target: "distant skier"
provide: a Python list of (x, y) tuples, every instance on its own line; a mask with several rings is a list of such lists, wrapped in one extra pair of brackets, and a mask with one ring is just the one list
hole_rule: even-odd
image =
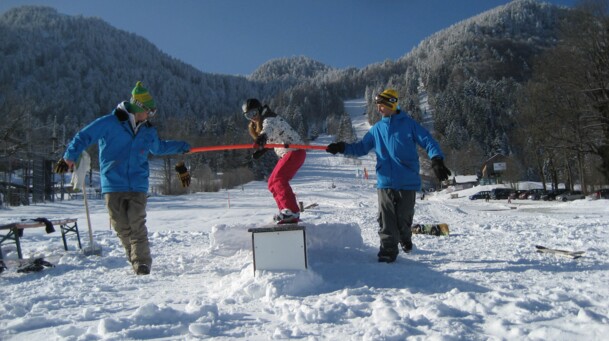
[(380, 240), (380, 250), (378, 254), (378, 261), (390, 263), (396, 260), (398, 253), (398, 242), (404, 252), (409, 253), (413, 249), (411, 226), (413, 221), (416, 192), (421, 189), (421, 179), (419, 173), (420, 166), (416, 146), (418, 145), (425, 149), (432, 161), (432, 167), (437, 177), (441, 181), (446, 180), (451, 173), (445, 166), (443, 162), (444, 157), (438, 144), (427, 130), (400, 110), (398, 103), (398, 93), (392, 89), (388, 89), (374, 97), (378, 112), (382, 115), (382, 119), (373, 126), (359, 142), (351, 144), (343, 142), (332, 143), (328, 145), (326, 151), (333, 154), (340, 153), (359, 156), (366, 155), (371, 149), (375, 149), (377, 160), (376, 172), (377, 178), (379, 236)]
[[(279, 160), (268, 179), (268, 188), (276, 201), (279, 211), (274, 217), (274, 221), (278, 224), (295, 223), (299, 222), (300, 210), (295, 195), (289, 183), (303, 164), (306, 157), (306, 150), (286, 148), (274, 148)], [(264, 148), (266, 143), (279, 144), (303, 144), (302, 140), (296, 131), (282, 118), (278, 116), (266, 105), (262, 105), (256, 98), (250, 98), (245, 101), (242, 107), (244, 115), (250, 122), (248, 126), (249, 131), (258, 149), (253, 155), (254, 159), (260, 158), (268, 149)]]

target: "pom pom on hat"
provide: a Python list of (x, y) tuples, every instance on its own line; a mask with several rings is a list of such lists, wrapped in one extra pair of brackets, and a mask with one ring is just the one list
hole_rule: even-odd
[(381, 104), (389, 108), (394, 111), (397, 110), (398, 106), (398, 94), (396, 90), (392, 89), (386, 89), (375, 97), (375, 103), (377, 104)]
[(141, 81), (138, 81), (132, 91), (132, 96), (130, 102), (135, 105), (134, 109), (136, 112), (151, 111), (156, 110), (156, 105), (154, 100), (148, 91), (143, 85)]

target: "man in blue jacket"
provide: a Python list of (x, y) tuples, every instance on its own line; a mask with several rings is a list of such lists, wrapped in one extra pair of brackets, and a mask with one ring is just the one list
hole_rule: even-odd
[(371, 149), (375, 149), (377, 161), (376, 167), (378, 200), (378, 214), (380, 245), (380, 250), (378, 254), (378, 261), (390, 263), (396, 260), (398, 253), (398, 242), (405, 253), (411, 252), (413, 245), (411, 239), (412, 234), (411, 229), (414, 212), (416, 193), (421, 187), (420, 168), (417, 150), (417, 144), (425, 149), (432, 162), (432, 168), (440, 181), (446, 180), (451, 173), (445, 166), (443, 162), (444, 156), (438, 144), (428, 131), (400, 110), (398, 103), (398, 93), (392, 89), (388, 89), (374, 97), (378, 112), (382, 115), (382, 119), (373, 126), (359, 142), (351, 144), (343, 142), (332, 143), (328, 145), (326, 151), (333, 154), (340, 153), (348, 155), (362, 156), (367, 154)]
[[(150, 273), (152, 259), (150, 253), (146, 220), (147, 193), (149, 186), (149, 171), (148, 154), (165, 155), (185, 153), (190, 150), (189, 144), (183, 141), (174, 141), (160, 140), (157, 131), (148, 120), (156, 114), (155, 101), (139, 80), (132, 92), (130, 101), (121, 102), (110, 114), (100, 117), (79, 131), (69, 144), (61, 160), (55, 165), (55, 173), (64, 173), (73, 168), (75, 162), (86, 148), (97, 142), (99, 149), (99, 157), (101, 186), (112, 224), (125, 249), (127, 257), (137, 275), (146, 275)], [(186, 187), (190, 178), (184, 166), (180, 178)]]

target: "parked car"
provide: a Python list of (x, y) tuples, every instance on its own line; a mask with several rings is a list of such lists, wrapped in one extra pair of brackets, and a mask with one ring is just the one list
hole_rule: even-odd
[(609, 188), (604, 188), (606, 189), (601, 189), (595, 192), (594, 193), (594, 198), (597, 199), (609, 199)]
[(490, 194), (490, 198), (494, 200), (508, 199), (510, 195), (510, 194), (515, 191), (509, 188), (496, 188), (492, 189)]
[(484, 199), (486, 199), (487, 195), (490, 199), (490, 191), (481, 191), (469, 196), (470, 201), (471, 200)]
[(531, 189), (533, 190), (529, 190), (528, 193), (527, 199), (532, 200), (540, 200), (542, 195), (546, 193), (546, 190), (542, 189)]
[(570, 201), (575, 200), (584, 199), (585, 197), (581, 191), (568, 191), (556, 196), (556, 200), (559, 201)]
[(557, 196), (567, 191), (564, 189), (559, 189), (557, 190), (551, 190), (549, 191), (545, 194), (541, 195), (540, 199), (546, 201), (552, 201), (556, 199), (556, 195)]
[(529, 194), (529, 190), (527, 190), (520, 192), (520, 193), (517, 198), (520, 199), (524, 200), (527, 199), (527, 198)]
[(511, 193), (510, 192), (509, 199), (518, 199), (520, 195), (521, 194), (526, 191), (520, 190), (516, 190)]

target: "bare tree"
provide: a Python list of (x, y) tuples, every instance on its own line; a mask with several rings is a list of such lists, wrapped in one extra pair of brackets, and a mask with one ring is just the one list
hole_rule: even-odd
[[(558, 63), (564, 64), (564, 74), (565, 82), (574, 94), (580, 94), (583, 98), (578, 104), (580, 105), (582, 130), (585, 131), (586, 138), (582, 142), (586, 144), (587, 152), (597, 155), (601, 158), (600, 171), (609, 182), (609, 0), (584, 0), (579, 3), (576, 10), (572, 12), (574, 27), (564, 28), (564, 43), (558, 46), (559, 57), (563, 57)], [(582, 162), (583, 157), (578, 156), (578, 162)]]
[(585, 192), (590, 154), (599, 156), (601, 160), (601, 171), (609, 181), (609, 22), (605, 11), (597, 10), (608, 3), (608, 0), (588, 0), (576, 10), (571, 13), (567, 21), (570, 26), (564, 28), (563, 39), (557, 46), (540, 57), (535, 65), (533, 77), (520, 98), (520, 113), (518, 124), (523, 157), (531, 159), (541, 177), (545, 180), (547, 171), (552, 174), (554, 186), (557, 172), (556, 165), (561, 165), (563, 176), (570, 187), (574, 185), (576, 176)]

